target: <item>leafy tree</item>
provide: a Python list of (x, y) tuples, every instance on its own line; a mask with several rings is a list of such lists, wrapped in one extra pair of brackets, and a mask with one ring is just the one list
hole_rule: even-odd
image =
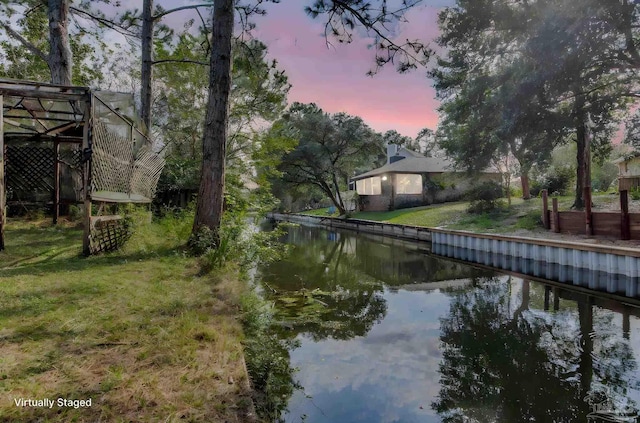
[(410, 137), (402, 135), (395, 130), (389, 130), (383, 134), (383, 141), (385, 145), (394, 144), (400, 147), (404, 147), (414, 151), (419, 151), (419, 145)]
[(282, 173), (282, 180), (294, 186), (315, 186), (321, 189), (331, 200), (341, 214), (347, 212), (340, 192), (346, 188), (346, 182), (356, 168), (374, 159), (383, 149), (382, 137), (369, 128), (360, 118), (341, 113), (330, 115), (314, 104), (294, 103), (275, 130), (280, 132), (284, 130), (292, 131), (299, 143), (294, 150), (284, 156), (278, 168)]
[(415, 138), (415, 142), (418, 147), (418, 151), (428, 157), (438, 157), (443, 155), (437, 140), (435, 131), (429, 128), (422, 128), (419, 132)]
[[(206, 62), (209, 54), (206, 47), (206, 34), (198, 36), (187, 33), (179, 34), (176, 46), (170, 50), (165, 47), (158, 48), (155, 55), (158, 61), (181, 58), (169, 66), (161, 66), (155, 71), (154, 91), (161, 92), (155, 102), (154, 121), (160, 132), (167, 147), (167, 163), (160, 182), (162, 188), (172, 190), (197, 188), (200, 177), (200, 166), (202, 159), (203, 118), (207, 99), (207, 89), (200, 83), (207, 78), (208, 68), (192, 62)], [(231, 89), (229, 120), (229, 135), (226, 148), (227, 176), (233, 175), (240, 187), (251, 180), (260, 180), (262, 186), (267, 180), (253, 174), (255, 164), (262, 168), (276, 166), (272, 161), (274, 155), (280, 155), (287, 146), (262, 136), (260, 126), (277, 118), (286, 106), (286, 96), (290, 86), (283, 71), (278, 69), (276, 61), (270, 61), (266, 59), (267, 47), (257, 39), (246, 43), (233, 43), (234, 66), (232, 72), (234, 83)]]
[(446, 58), (439, 60), (440, 67), (433, 72), (440, 97), (445, 100), (442, 110), (445, 114), (442, 145), (461, 163), (473, 167), (485, 166), (493, 158), (511, 153), (520, 161), (524, 182), (532, 164), (547, 161), (551, 150), (569, 134), (578, 146), (575, 208), (583, 207), (583, 187), (589, 184), (589, 143), (594, 152), (606, 152), (611, 134), (611, 126), (617, 119), (617, 111), (625, 109), (630, 84), (628, 75), (619, 75), (620, 64), (612, 55), (619, 47), (622, 35), (618, 27), (611, 23), (609, 8), (588, 0), (578, 8), (568, 0), (541, 0), (519, 4), (504, 0), (484, 0), (475, 2), (459, 0), (456, 7), (446, 9), (439, 18), (443, 34), (439, 41), (449, 52)]
[[(53, 1), (49, 2), (31, 1), (17, 3), (7, 1), (2, 4), (1, 12), (8, 18), (16, 18), (17, 29), (11, 26), (8, 19), (1, 25), (9, 37), (0, 41), (2, 63), (0, 67), (0, 71), (6, 77), (19, 79), (46, 80), (65, 85), (73, 84), (86, 86), (99, 84), (103, 78), (101, 66), (104, 62), (104, 55), (111, 52), (105, 43), (95, 40), (89, 42), (83, 38), (83, 31), (79, 28), (75, 28), (73, 33), (69, 35), (68, 23), (70, 10), (69, 1)], [(59, 22), (57, 29), (51, 29), (49, 22)], [(76, 63), (72, 73), (72, 61)], [(32, 53), (25, 55), (25, 49)]]

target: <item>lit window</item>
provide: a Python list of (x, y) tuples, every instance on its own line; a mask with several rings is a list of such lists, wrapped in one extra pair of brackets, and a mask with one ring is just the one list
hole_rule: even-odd
[(381, 195), (381, 177), (372, 177), (356, 181), (356, 190), (359, 195)]
[(396, 174), (396, 194), (422, 194), (422, 178), (420, 174)]

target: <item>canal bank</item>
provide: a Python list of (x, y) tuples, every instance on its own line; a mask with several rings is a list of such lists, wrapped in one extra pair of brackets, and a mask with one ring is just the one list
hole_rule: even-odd
[(489, 265), (494, 267), (558, 281), (635, 298), (640, 294), (640, 249), (578, 242), (478, 233), (454, 230), (421, 227), (362, 220), (290, 214), (270, 214), (270, 218), (276, 221), (287, 221), (307, 225), (314, 225), (334, 229), (345, 229), (360, 233), (380, 235), (398, 239), (423, 242), (430, 241), (434, 253), (474, 263)]

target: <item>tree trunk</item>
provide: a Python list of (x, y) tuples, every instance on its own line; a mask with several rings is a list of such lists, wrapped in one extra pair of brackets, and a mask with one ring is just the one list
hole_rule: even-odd
[(336, 198), (339, 204), (339, 208), (341, 212), (341, 215), (344, 215), (346, 212), (346, 208), (343, 201), (340, 193), (340, 189), (335, 172), (334, 172), (332, 176), (334, 186), (336, 190)]
[(69, 13), (69, 0), (48, 0), (48, 6), (49, 31), (50, 51), (48, 57), (48, 63), (51, 73), (51, 82), (55, 84), (66, 85), (72, 85), (71, 79), (72, 73), (72, 55), (71, 51), (68, 31)]
[(151, 125), (152, 80), (152, 66), (153, 30), (154, 24), (152, 14), (153, 4), (153, 0), (144, 0), (142, 13), (141, 56), (141, 104), (140, 117), (145, 126), (147, 131), (150, 131)]
[[(586, 116), (584, 110), (584, 97), (577, 94), (574, 108), (575, 120), (577, 151), (576, 157), (577, 161), (576, 176), (576, 190), (574, 203), (572, 207), (579, 210), (583, 209), (585, 205), (583, 193), (585, 185), (590, 183), (590, 175), (587, 175), (588, 166), (587, 161), (588, 157), (587, 153), (588, 145), (587, 139)], [(575, 91), (580, 93), (580, 90)]]
[(521, 167), (521, 172), (520, 177), (521, 179), (522, 197), (525, 201), (531, 199), (530, 189), (529, 182), (529, 175), (528, 177), (529, 170), (524, 168), (525, 167)]
[(232, 58), (231, 49), (234, 19), (233, 0), (215, 0), (213, 13), (211, 46), (209, 96), (203, 138), (203, 158), (200, 184), (193, 229), (194, 234), (202, 227), (210, 228), (216, 237), (219, 232), (223, 210), (226, 144), (228, 132), (229, 100), (231, 85), (231, 76)]

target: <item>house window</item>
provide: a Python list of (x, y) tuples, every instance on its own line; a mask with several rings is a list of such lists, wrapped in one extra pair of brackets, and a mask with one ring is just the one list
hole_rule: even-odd
[(422, 176), (419, 174), (396, 174), (396, 194), (422, 194), (423, 190), (422, 183)]
[(356, 181), (356, 190), (359, 195), (381, 195), (381, 177), (372, 177)]

